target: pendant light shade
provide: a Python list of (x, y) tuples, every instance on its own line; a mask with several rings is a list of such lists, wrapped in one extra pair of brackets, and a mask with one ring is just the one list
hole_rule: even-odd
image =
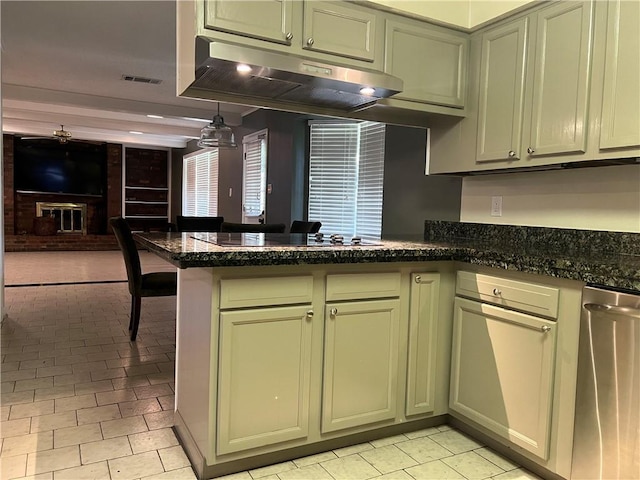
[(220, 114), (220, 107), (218, 102), (217, 114), (213, 118), (212, 122), (201, 130), (201, 135), (197, 145), (201, 147), (212, 148), (227, 148), (232, 149), (237, 147), (232, 129), (224, 123), (224, 119)]

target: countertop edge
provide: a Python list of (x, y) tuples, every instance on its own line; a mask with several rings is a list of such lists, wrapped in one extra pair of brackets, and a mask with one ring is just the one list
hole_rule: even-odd
[(498, 249), (448, 245), (444, 243), (433, 244), (414, 242), (383, 242), (382, 246), (369, 248), (365, 247), (337, 249), (278, 248), (258, 249), (254, 248), (240, 249), (222, 249), (214, 251), (177, 251), (166, 246), (167, 240), (154, 240), (143, 235), (136, 235), (136, 239), (147, 249), (179, 268), (262, 266), (340, 264), (452, 261), (511, 271), (516, 271), (601, 285), (640, 291), (640, 269), (635, 265), (640, 264), (640, 257), (626, 265), (623, 261), (607, 261), (564, 254), (545, 255), (539, 254), (505, 252)]

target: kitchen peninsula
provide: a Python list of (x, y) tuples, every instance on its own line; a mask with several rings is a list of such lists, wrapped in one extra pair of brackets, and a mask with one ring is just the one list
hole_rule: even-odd
[[(567, 254), (566, 243), (599, 245), (610, 232), (598, 232), (578, 242), (574, 231), (543, 228), (546, 242), (526, 241), (520, 227), (485, 226), (490, 229), (509, 228), (515, 236), (503, 244), (460, 237), (460, 223), (436, 223), (437, 230), (454, 240), (442, 241), (427, 222), (425, 242), (383, 241), (376, 245), (304, 246), (219, 246), (190, 233), (148, 233), (136, 235), (141, 244), (179, 268), (176, 376), (176, 430), (200, 478), (208, 478), (450, 421), (489, 442), (530, 469), (569, 477), (573, 426), (577, 342), (581, 289), (587, 282), (639, 289), (640, 256), (620, 255), (600, 247), (598, 256), (578, 250)], [(487, 385), (498, 393), (509, 421), (492, 412), (474, 412), (464, 394), (464, 372), (458, 371), (456, 322), (471, 311), (469, 299), (482, 301), (508, 314), (513, 310), (528, 313), (522, 341), (532, 341), (533, 350), (520, 350), (508, 368), (527, 378), (518, 385)], [(532, 401), (530, 408), (512, 404), (524, 385), (531, 385), (530, 393), (545, 392), (538, 402)], [(622, 243), (638, 247), (636, 234)], [(498, 238), (505, 233), (491, 230), (486, 238)], [(513, 344), (511, 337), (505, 336), (502, 343)]]

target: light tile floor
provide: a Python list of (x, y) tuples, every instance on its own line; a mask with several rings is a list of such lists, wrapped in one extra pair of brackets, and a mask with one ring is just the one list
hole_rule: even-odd
[[(145, 479), (186, 480), (195, 478), (188, 461), (171, 428), (173, 420), (175, 337), (175, 298), (143, 299), (141, 322), (137, 342), (129, 342), (127, 333), (130, 298), (125, 283), (67, 283), (124, 280), (126, 276), (119, 252), (78, 252), (5, 254), (5, 284), (16, 285), (5, 289), (5, 304), (8, 315), (1, 328), (0, 479), (16, 478), (42, 480), (102, 479), (123, 480)], [(442, 426), (353, 446), (225, 477), (229, 480), (362, 479), (470, 479), (529, 480), (538, 478), (477, 442), (446, 426)], [(173, 268), (150, 254), (142, 251), (143, 271)]]

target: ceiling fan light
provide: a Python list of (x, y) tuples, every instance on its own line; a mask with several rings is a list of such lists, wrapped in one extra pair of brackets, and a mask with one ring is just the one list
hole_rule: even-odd
[(61, 129), (59, 130), (54, 130), (53, 132), (53, 136), (58, 140), (60, 144), (66, 144), (68, 141), (72, 136), (70, 132), (65, 130), (63, 125), (61, 125)]

